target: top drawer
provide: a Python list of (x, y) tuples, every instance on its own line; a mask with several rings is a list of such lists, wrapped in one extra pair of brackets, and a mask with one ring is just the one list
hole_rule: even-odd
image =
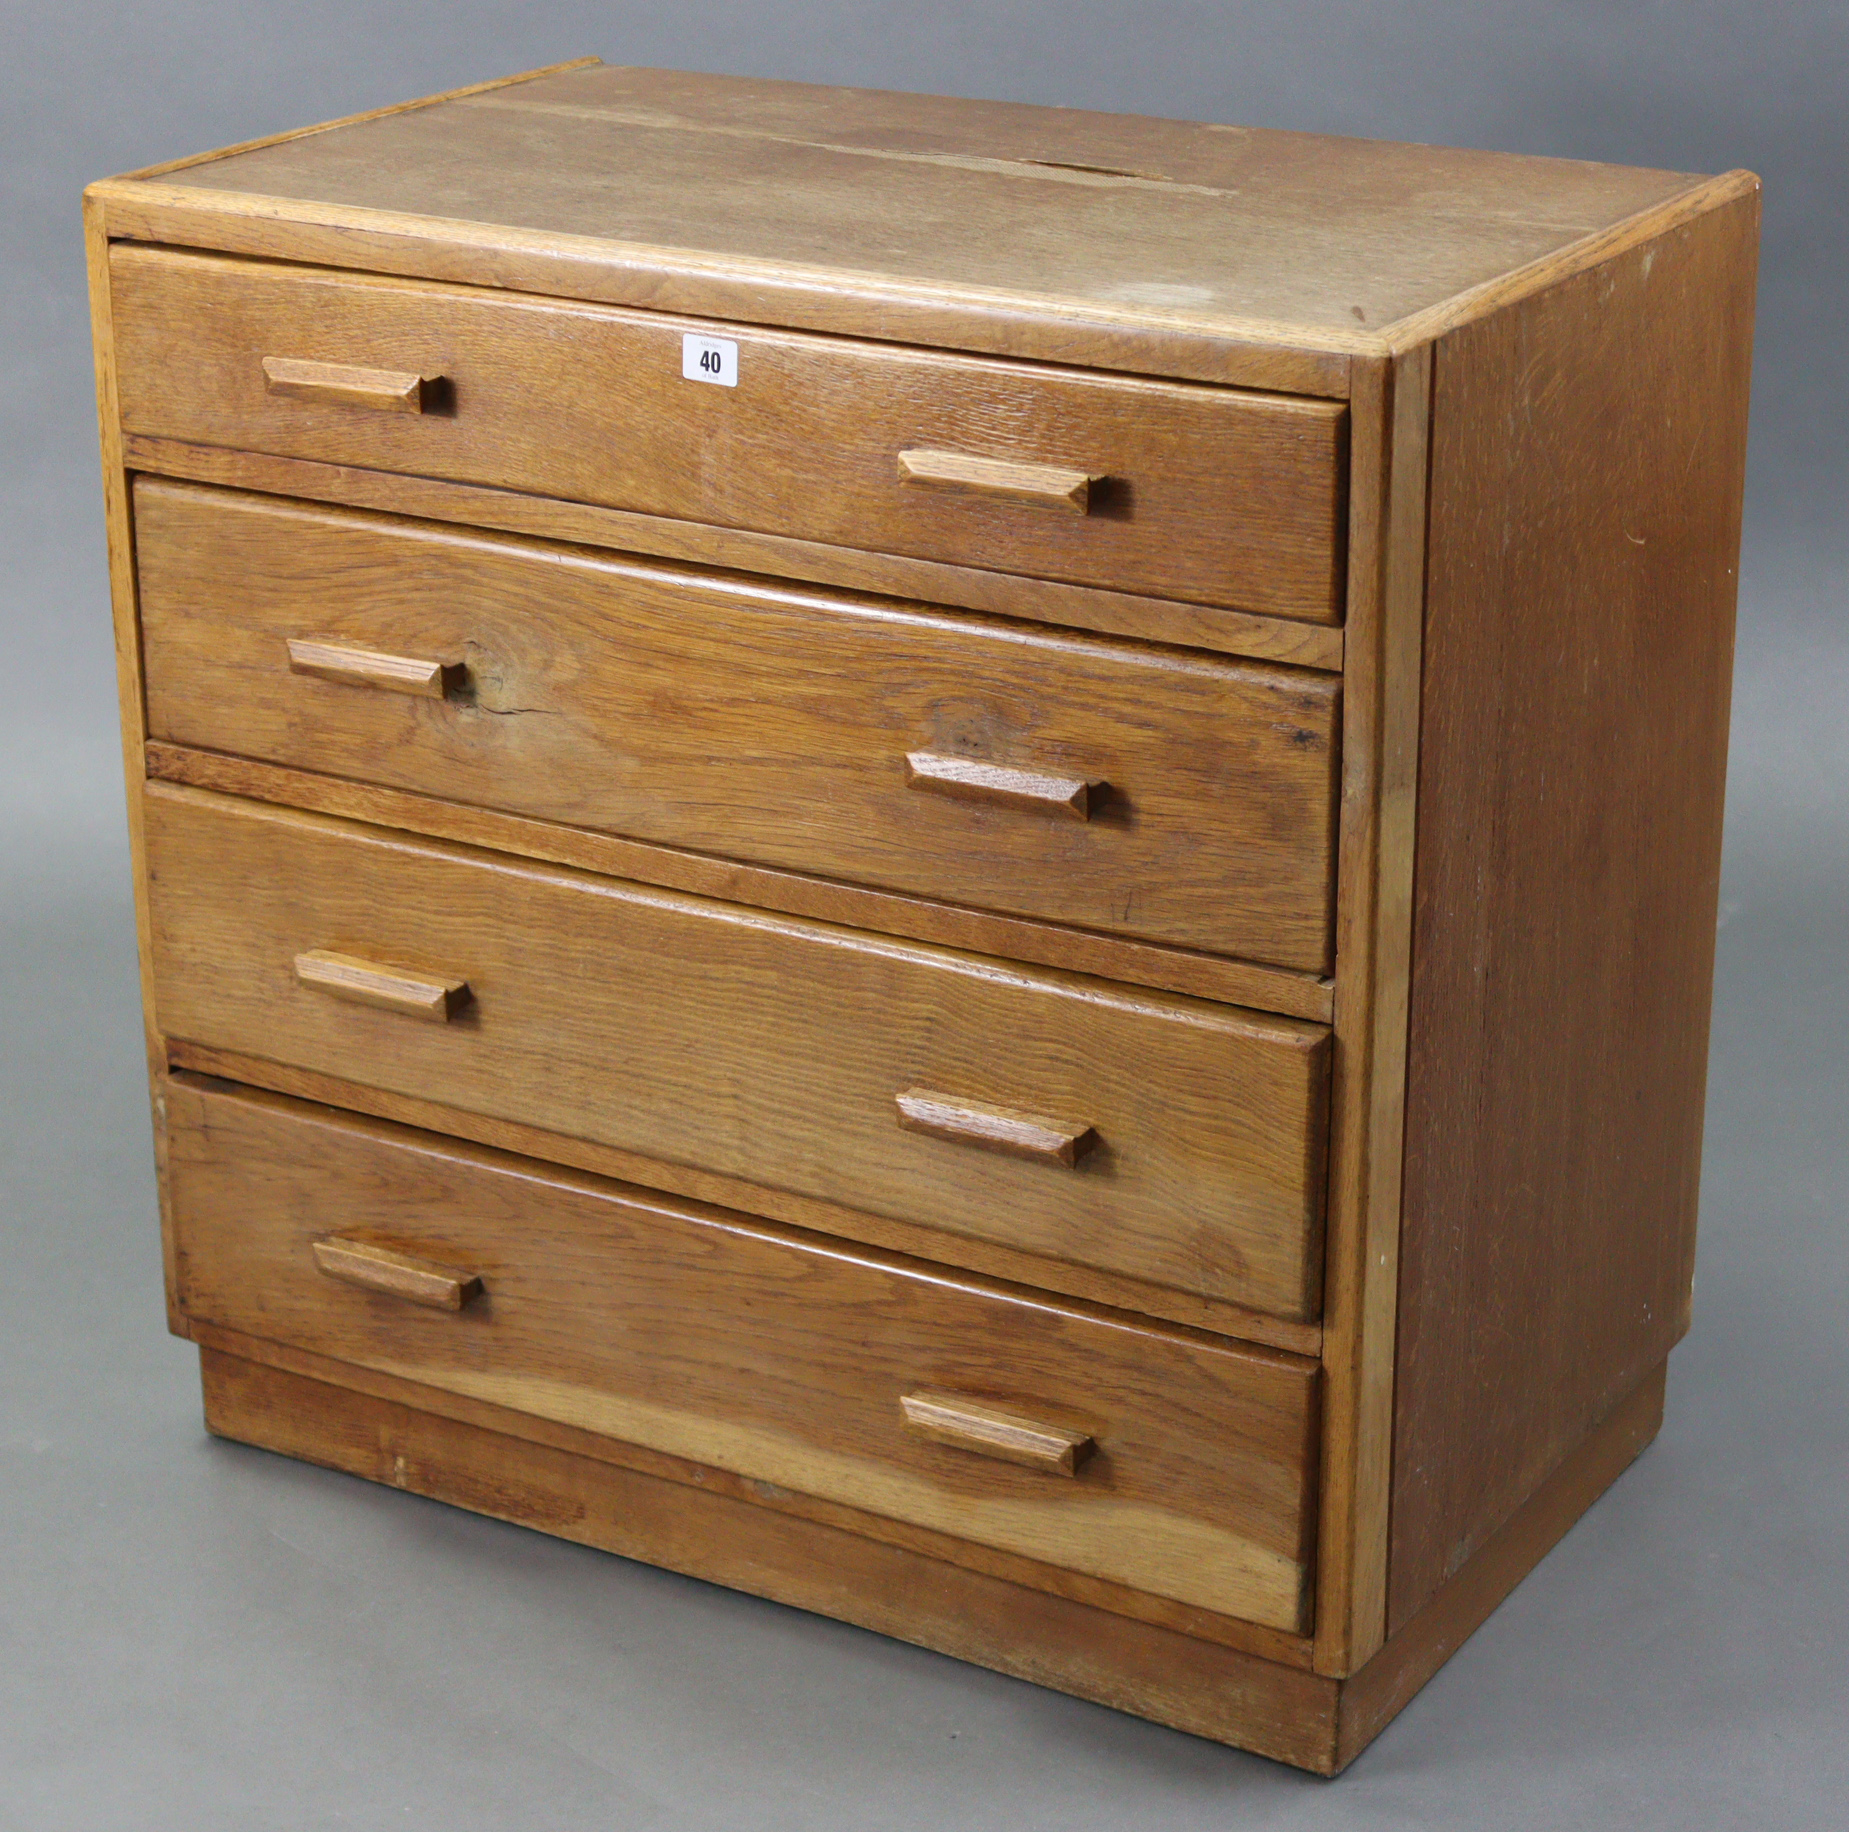
[[(1340, 404), (1038, 366), (332, 271), (118, 245), (110, 262), (122, 423), (131, 432), (534, 492), (621, 509), (1323, 623), (1338, 621), (1346, 416)], [(723, 383), (686, 379), (683, 340), (688, 332), (735, 342), (737, 357)], [(329, 389), (323, 365), (369, 369), (401, 378)]]

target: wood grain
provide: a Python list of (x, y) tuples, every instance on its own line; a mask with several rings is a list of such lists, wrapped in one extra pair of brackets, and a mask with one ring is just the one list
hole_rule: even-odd
[[(144, 479), (136, 483), (150, 727), (154, 737), (710, 853), (1320, 973), (1329, 953), (1339, 684), (1331, 678), (654, 567), (607, 556)], [(297, 640), (452, 663), (463, 685), (438, 704), (323, 685), (283, 663)], [(1021, 802), (1048, 798), (1047, 778), (1066, 780), (1065, 799), (1109, 786), (1085, 823), (1024, 817)], [(915, 792), (921, 770), (940, 793)]]
[(919, 751), (906, 754), (908, 787), (965, 801), (1089, 820), (1092, 812), (1092, 784), (1082, 777), (1061, 776), (947, 754)]
[(1403, 1624), (1474, 1553), (1687, 1327), (1719, 861), (1757, 213), (1750, 194), (1445, 340), (1436, 353), (1432, 502), (1395, 1430), (1391, 1620)]
[(969, 453), (917, 449), (900, 451), (896, 458), (902, 483), (982, 496), (999, 497), (1061, 512), (1083, 515), (1090, 511), (1093, 485), (1109, 481), (1104, 477), (1056, 465), (1031, 464)]
[(1097, 1451), (1097, 1442), (1088, 1432), (1069, 1429), (1026, 1418), (988, 1402), (957, 1395), (914, 1393), (901, 1396), (900, 1409), (907, 1430), (934, 1441), (1063, 1477), (1073, 1478)]
[(328, 1277), (370, 1291), (435, 1309), (456, 1312), (481, 1295), (483, 1287), (480, 1275), (457, 1271), (439, 1262), (403, 1252), (379, 1242), (344, 1235), (327, 1237), (310, 1242), (310, 1253), (317, 1269)]
[(418, 374), (296, 358), (265, 356), (261, 362), (267, 393), (278, 398), (312, 404), (377, 411), (418, 414), (425, 412), (426, 380)]
[(1076, 1167), (1100, 1142), (1095, 1129), (1087, 1123), (1060, 1120), (920, 1088), (903, 1090), (895, 1099), (899, 1125), (907, 1130), (1068, 1169)]
[(311, 125), (253, 139), (222, 148), (161, 162), (122, 175), (119, 183), (168, 177), (191, 167), (317, 135), (335, 129), (367, 123), (433, 105), (599, 64), (602, 60), (594, 54), (493, 79)]
[(1569, 243), (1494, 276), (1393, 323), (1385, 332), (1391, 355), (1401, 355), (1438, 342), (1450, 332), (1596, 269), (1618, 256), (1641, 249), (1719, 207), (1760, 193), (1761, 180), (1751, 171), (1736, 169), (1693, 183), (1688, 189), (1672, 193)]
[[(1168, 359), (1173, 344), (1203, 363), (1229, 341), (1379, 356), (1379, 330), (1690, 188), (1690, 178), (1602, 165), (1016, 105), (601, 66), (237, 156), (178, 174), (164, 190), (228, 212), (241, 201), (284, 221), (305, 216), (360, 237), (359, 260), (461, 259), (487, 228), (499, 229), (498, 264), (463, 276), (526, 285), (520, 254), (574, 282), (666, 308), (708, 273), (755, 287), (758, 309), (792, 321), (859, 305), (865, 322), (884, 311), (887, 336), (912, 337), (935, 305), (945, 337), (1011, 333), (1030, 356), (1136, 324), (1144, 362)], [(458, 193), (472, 199), (474, 223), (456, 223)], [(1122, 363), (1111, 349), (1069, 359)]]
[(1053, 776), (1038, 769), (1018, 769), (1007, 763), (985, 763), (966, 756), (946, 756), (940, 751), (907, 751), (906, 756), (906, 788), (923, 790), (926, 795), (946, 795), (961, 802), (983, 802), (992, 808), (1023, 808), (1033, 813), (1052, 813), (1080, 821), (1091, 820), (1091, 784), (1082, 776)]
[(458, 667), (420, 658), (400, 656), (352, 645), (290, 637), (284, 640), (290, 672), (343, 685), (365, 687), (442, 700), (452, 686), (452, 676), (462, 672)]
[[(845, 931), (156, 784), (148, 802), (158, 984), (167, 1036), (282, 1062), (921, 1224), (1302, 1318), (1316, 1313), (1326, 1035), (1319, 1027)], [(918, 1085), (1033, 1113), (1083, 1113), (1102, 1141), (1073, 1175), (901, 1131), (893, 1122), (893, 1096)], [(321, 947), (467, 980), (474, 999), (449, 1025), (420, 1024), (306, 993), (294, 983), (294, 956)]]
[[(1126, 1623), (1086, 1598), (1032, 1597), (989, 1572), (978, 1578), (902, 1545), (774, 1510), (755, 1498), (727, 1492), (724, 1472), (675, 1477), (607, 1468), (575, 1446), (523, 1442), (476, 1421), (430, 1411), (447, 1396), (391, 1380), (381, 1394), (335, 1382), (376, 1378), (304, 1356), (266, 1364), (271, 1345), (226, 1336), (235, 1349), (202, 1352), (208, 1426), (215, 1432), (829, 1615), (1329, 1775), (1346, 1768), (1655, 1437), (1662, 1415), (1662, 1369), (1642, 1381), (1466, 1569), (1354, 1679), (1334, 1682), (1265, 1657), (1224, 1661), (1201, 1636)], [(511, 1422), (515, 1415), (479, 1407), (481, 1415)]]
[[(139, 433), (511, 488), (648, 513), (1326, 623), (1337, 621), (1345, 414), (1330, 403), (975, 358), (308, 268), (117, 246), (111, 259), (123, 423)], [(1084, 518), (1041, 515), (1014, 503), (903, 487), (893, 457), (902, 446), (978, 437), (999, 458), (1073, 463), (1112, 480), (1109, 503)], [(444, 413), (374, 415), (275, 400), (264, 390), (261, 358), (309, 326), (316, 358), (445, 375), (452, 403)], [(723, 334), (741, 345), (736, 389), (689, 384), (680, 370), (684, 334)]]
[[(135, 911), (137, 960), (143, 1022), (143, 1045), (149, 1074), (153, 1149), (157, 1172), (164, 1166), (164, 1044), (156, 1011), (142, 800), (147, 735), (130, 478), (125, 466), (117, 384), (108, 239), (101, 206), (86, 196), (82, 213), (89, 291), (114, 662), (126, 790), (126, 818)], [(178, 1319), (172, 1304), (173, 1244), (164, 1173), (158, 1176), (162, 1255), (171, 1327)]]
[(1303, 1671), (1311, 1667), (1308, 1639), (1189, 1605), (920, 1526), (740, 1476), (718, 1468), (457, 1393), (211, 1325), (183, 1320), (182, 1334), (204, 1348), (539, 1445), (749, 1503), (753, 1506), (916, 1552), (934, 1560), (1241, 1651)]
[[(547, 1166), (492, 1158), (470, 1147), (263, 1097), (174, 1086), (169, 1095), (171, 1170), (185, 1314), (656, 1447), (743, 1475), (920, 1523), (1290, 1631), (1302, 1628), (1314, 1418), (1314, 1366), (1268, 1353), (1104, 1324), (1060, 1307), (787, 1236), (742, 1217), (689, 1209)], [(926, 1442), (905, 1429), (901, 1397), (919, 1390), (961, 1392), (1015, 1416), (1067, 1421), (1098, 1445), (1079, 1482), (1061, 1483)], [(484, 1290), (468, 1307), (443, 1316), (337, 1287), (318, 1272), (313, 1245), (336, 1216), (343, 1230), (370, 1230), (420, 1259), (477, 1269)]]
[(1368, 1659), (1385, 1637), (1398, 1257), (1416, 805), (1431, 371), (1429, 351), (1358, 372), (1352, 405), (1357, 428), (1349, 618), (1352, 639), (1345, 678), (1345, 729), (1339, 874), (1344, 890), (1338, 919), (1335, 1054), (1329, 1225), (1325, 1264), (1328, 1425), (1323, 1444), (1317, 1670), (1344, 1677)]
[(446, 976), (419, 972), (324, 949), (313, 949), (295, 956), (294, 969), (296, 983), (332, 997), (433, 1022), (446, 1023), (470, 1001), (471, 993), (465, 981)]
[(969, 909), (612, 837), (417, 795), (152, 741), (145, 749), (151, 778), (309, 810), (727, 900), (846, 925), (1327, 1023), (1333, 1011), (1332, 983), (1325, 978)]
[(1332, 1770), (1335, 1752), (1335, 1683), (1300, 1669), (1005, 1580), (687, 1482), (664, 1480), (209, 1349), (202, 1356), (208, 1428), (218, 1434), (848, 1621), (1042, 1684), (1321, 1772)]
[(1340, 671), (1344, 645), (1342, 629), (1043, 580), (561, 501), (510, 491), (130, 434), (123, 435), (123, 448), (134, 469), (155, 474), (666, 558), (1161, 643), (1182, 645), (1322, 670)]
[(176, 183), (103, 180), (87, 188), (85, 196), (106, 213), (110, 240), (349, 268), (660, 311), (709, 320), (779, 324), (810, 331), (1339, 400), (1347, 396), (1350, 352), (1384, 353), (1385, 339), (1365, 331), (1307, 335), (1271, 321), (1209, 326), (1160, 307), (1049, 300), (995, 290), (841, 272), (790, 262), (744, 264), (696, 251), (304, 200), (204, 190)]
[(997, 1243), (883, 1216), (509, 1120), (502, 1120), (283, 1063), (175, 1039), (166, 1044), (168, 1069), (272, 1091), (693, 1199), (758, 1215), (828, 1237), (855, 1240), (933, 1265), (957, 1267), (1037, 1293), (1051, 1292), (1133, 1324), (1151, 1319), (1318, 1359), (1323, 1335), (1318, 1323), (1293, 1321), (1228, 1302), (1005, 1247)]
[[(1331, 1773), (1353, 1757), (1656, 1430), (1665, 1352), (1687, 1325), (1758, 183), (660, 72), (576, 67), (93, 186), (85, 199), (125, 752), (137, 880), (172, 1324), (203, 1343), (214, 1428), (783, 1597)], [(684, 386), (677, 343), (685, 330), (739, 341), (739, 388)]]

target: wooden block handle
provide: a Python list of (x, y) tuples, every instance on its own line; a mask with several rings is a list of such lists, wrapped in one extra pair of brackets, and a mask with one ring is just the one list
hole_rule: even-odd
[(297, 956), (293, 965), (299, 983), (335, 997), (437, 1022), (447, 1022), (471, 997), (465, 981), (441, 978), (325, 950), (315, 950)]
[(274, 395), (315, 403), (359, 407), (388, 412), (421, 413), (425, 410), (427, 378), (418, 374), (313, 360), (268, 356), (261, 359), (267, 390)]
[(929, 752), (907, 754), (908, 787), (957, 799), (1089, 821), (1094, 784), (1084, 779), (984, 763), (972, 759)]
[(1104, 481), (1103, 475), (1071, 468), (931, 449), (909, 449), (898, 452), (898, 471), (901, 483), (1009, 501), (1084, 516), (1090, 511), (1093, 485)]
[(1025, 1418), (980, 1400), (923, 1392), (904, 1395), (899, 1402), (907, 1430), (940, 1443), (1071, 1478), (1097, 1448), (1090, 1435)]
[(1091, 1125), (1064, 1121), (914, 1086), (895, 1097), (899, 1126), (903, 1129), (1041, 1163), (1073, 1168), (1099, 1141)]
[(291, 672), (339, 684), (365, 687), (442, 700), (463, 670), (458, 667), (426, 659), (400, 656), (354, 646), (292, 637), (286, 641)]
[(374, 1243), (335, 1236), (314, 1240), (311, 1250), (319, 1271), (334, 1279), (431, 1308), (458, 1312), (484, 1289), (480, 1277)]

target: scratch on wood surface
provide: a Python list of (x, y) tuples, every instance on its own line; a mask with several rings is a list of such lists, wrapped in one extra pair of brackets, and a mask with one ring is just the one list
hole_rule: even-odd
[(1244, 195), (1241, 190), (1179, 181), (1160, 175), (1031, 158), (1009, 158), (842, 143), (781, 134), (757, 127), (695, 121), (662, 111), (505, 98), (498, 92), (466, 99), (458, 105), (586, 119), (608, 124), (769, 142), (835, 154), (915, 164), (926, 164), (1045, 181), (1103, 188), (1155, 189), (1210, 197), (1231, 198)]

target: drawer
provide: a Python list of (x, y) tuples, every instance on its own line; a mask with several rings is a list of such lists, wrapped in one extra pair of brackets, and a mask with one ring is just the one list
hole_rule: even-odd
[(742, 908), (159, 783), (147, 789), (147, 850), (157, 1023), (166, 1037), (268, 1060), (940, 1230), (1301, 1319), (1315, 1312), (1328, 1070), (1324, 1027)]
[(1093, 639), (619, 560), (607, 555), (142, 478), (135, 498), (149, 728), (154, 737), (651, 841), (999, 911), (1321, 972), (1329, 958), (1338, 682), (1335, 677)]
[(170, 1085), (167, 1118), (177, 1295), (187, 1317), (555, 1421), (1210, 1610), (1293, 1631), (1305, 1627), (1317, 1375), (1309, 1361), (1104, 1320), (1015, 1289), (999, 1289), (780, 1232), (749, 1219), (317, 1107), (180, 1079)]
[[(979, 358), (351, 273), (117, 246), (110, 267), (121, 417), (128, 432), (534, 492), (575, 501), (973, 567), (1325, 623), (1339, 619), (1346, 421), (1339, 404)], [(732, 386), (686, 377), (687, 335), (717, 336), (737, 347)], [(374, 379), (324, 375), (326, 364), (372, 371)]]

